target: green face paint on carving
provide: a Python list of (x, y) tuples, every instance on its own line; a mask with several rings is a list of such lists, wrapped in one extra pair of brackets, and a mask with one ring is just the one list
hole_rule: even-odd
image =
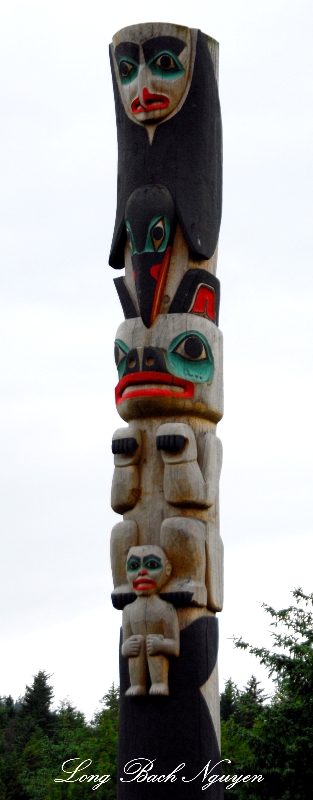
[(118, 62), (118, 66), (121, 83), (124, 85), (126, 85), (130, 83), (137, 77), (139, 68), (139, 64), (131, 58), (127, 56), (128, 57), (121, 57)]
[[(195, 383), (202, 383), (211, 384), (214, 376), (214, 360), (211, 348), (205, 336), (198, 331), (192, 330), (179, 334), (171, 343), (167, 351), (161, 349), (165, 359), (167, 370), (171, 374)], [(117, 366), (119, 379), (123, 378), (126, 366), (126, 359), (129, 352), (129, 348), (121, 339), (115, 339), (115, 361)]]
[[(148, 61), (147, 65), (153, 75), (165, 79), (173, 80), (181, 76), (185, 71), (185, 70), (178, 57), (170, 50), (162, 50), (155, 56)], [(139, 64), (134, 59), (129, 56), (123, 56), (118, 59), (118, 67), (120, 79), (123, 85), (128, 85), (138, 76)]]
[(145, 556), (143, 559), (143, 566), (148, 570), (154, 570), (154, 571), (162, 569), (163, 565), (161, 559), (154, 555), (150, 555), (152, 556)]
[[(154, 555), (145, 556), (142, 561), (142, 566), (150, 571), (156, 571), (162, 569), (163, 565), (161, 559)], [(131, 556), (127, 563), (127, 571), (132, 572), (136, 571), (140, 569), (141, 563), (141, 559), (135, 556)]]
[(131, 254), (137, 253), (135, 242), (131, 226), (128, 220), (125, 220), (125, 223), (127, 240), (130, 246), (131, 250)]
[(127, 219), (125, 222), (128, 241), (130, 245), (132, 255), (137, 254), (159, 252), (165, 252), (167, 247), (171, 231), (170, 226), (170, 222), (167, 216), (155, 215), (149, 223), (146, 239), (144, 251), (139, 251), (138, 252), (130, 223)]
[(167, 367), (170, 372), (182, 378), (185, 378), (196, 383), (204, 383), (211, 384), (213, 379), (214, 371), (214, 360), (211, 348), (205, 336), (199, 332), (191, 330), (178, 335), (171, 343), (168, 350), (165, 354), (165, 358)]
[(114, 345), (114, 354), (116, 366), (117, 366), (119, 379), (123, 376), (126, 364), (126, 358), (129, 351), (129, 347), (120, 339), (116, 339)]
[(128, 560), (127, 565), (127, 571), (137, 571), (140, 567), (140, 559), (137, 558), (133, 556)]
[(177, 56), (169, 50), (162, 50), (155, 56), (148, 61), (147, 64), (152, 74), (165, 79), (175, 79), (181, 76), (185, 71), (185, 70)]
[(161, 217), (155, 216), (150, 223), (147, 235), (145, 247), (145, 252), (153, 252), (157, 250), (159, 252), (165, 252), (168, 242), (170, 234), (170, 222), (166, 216)]

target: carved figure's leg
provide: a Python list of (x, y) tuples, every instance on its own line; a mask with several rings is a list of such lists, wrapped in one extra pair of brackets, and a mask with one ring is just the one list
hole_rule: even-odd
[(115, 525), (112, 530), (110, 547), (111, 551), (111, 564), (114, 588), (112, 599), (114, 602), (114, 596), (121, 594), (130, 594), (130, 589), (127, 579), (126, 570), (126, 565), (127, 555), (130, 548), (138, 544), (138, 528), (137, 523), (133, 520), (126, 520)]
[(141, 642), (139, 655), (135, 657), (131, 657), (128, 659), (129, 671), (131, 685), (125, 694), (129, 696), (147, 695), (147, 690), (146, 686), (147, 682), (147, 666), (146, 643), (146, 637), (141, 635)]
[(192, 605), (206, 606), (207, 600), (207, 592), (205, 584), (206, 562), (206, 553), (205, 549), (206, 531), (205, 523), (197, 519), (182, 517), (172, 517), (163, 521), (161, 528), (160, 537), (161, 544), (172, 564), (172, 576), (166, 587), (166, 594), (174, 592), (187, 592), (191, 594), (190, 601)]
[(169, 663), (167, 658), (161, 654), (153, 656), (149, 656), (148, 661), (149, 671), (152, 685), (149, 691), (150, 695), (169, 695), (168, 679)]

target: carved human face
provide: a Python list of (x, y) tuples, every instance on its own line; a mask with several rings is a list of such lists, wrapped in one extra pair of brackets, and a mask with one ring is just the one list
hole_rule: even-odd
[(148, 596), (159, 593), (159, 592), (168, 580), (171, 573), (171, 565), (163, 549), (157, 546), (150, 545), (131, 547), (127, 557), (126, 569), (127, 573), (127, 578), (132, 590), (139, 596)]
[(194, 59), (194, 32), (186, 27), (162, 23), (148, 23), (143, 25), (130, 26), (118, 32), (113, 38), (115, 70), (122, 101), (127, 115), (135, 122), (146, 125), (159, 123), (166, 119), (179, 109), (189, 89)]
[(176, 314), (159, 315), (151, 328), (146, 328), (140, 318), (129, 319), (122, 323), (118, 329), (115, 342), (115, 357), (118, 370), (119, 381), (116, 388), (116, 403), (118, 412), (123, 419), (127, 421), (145, 416), (155, 416), (171, 413), (190, 413), (210, 419), (216, 423), (223, 415), (222, 376), (222, 334), (214, 323), (195, 314), (182, 313)]

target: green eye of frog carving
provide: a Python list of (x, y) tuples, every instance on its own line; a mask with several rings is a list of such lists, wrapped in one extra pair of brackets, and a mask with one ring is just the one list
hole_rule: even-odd
[(214, 372), (214, 360), (211, 348), (205, 336), (197, 331), (190, 331), (178, 335), (171, 343), (168, 350), (165, 355), (167, 366), (170, 372), (197, 383), (212, 383)]
[(124, 371), (126, 363), (126, 358), (129, 351), (129, 347), (120, 339), (116, 339), (114, 345), (114, 355), (116, 366), (117, 366), (119, 379), (123, 376)]

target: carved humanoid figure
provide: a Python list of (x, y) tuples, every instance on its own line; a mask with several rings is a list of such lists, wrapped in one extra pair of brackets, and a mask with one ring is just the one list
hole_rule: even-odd
[(171, 565), (164, 551), (159, 547), (148, 545), (129, 548), (126, 568), (127, 576), (131, 589), (137, 596), (136, 600), (125, 607), (123, 613), (123, 636), (122, 655), (129, 659), (129, 670), (131, 686), (127, 691), (126, 695), (147, 695), (147, 667), (151, 678), (150, 695), (169, 695), (168, 680), (169, 656), (179, 656), (179, 627), (177, 613), (172, 605), (160, 598), (159, 593), (167, 582), (171, 573)]

